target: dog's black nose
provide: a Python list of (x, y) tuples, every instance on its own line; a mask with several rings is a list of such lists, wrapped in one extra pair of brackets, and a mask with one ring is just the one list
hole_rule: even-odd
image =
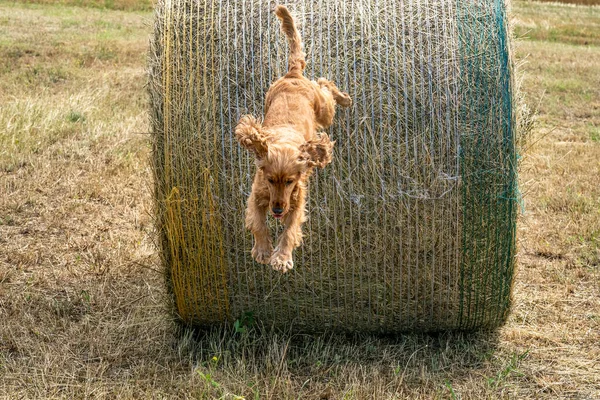
[(277, 214), (281, 214), (283, 213), (283, 209), (281, 208), (273, 208), (272, 210), (274, 214), (279, 215)]

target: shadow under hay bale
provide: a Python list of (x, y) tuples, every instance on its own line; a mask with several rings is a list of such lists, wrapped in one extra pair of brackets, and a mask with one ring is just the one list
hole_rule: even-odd
[(153, 124), (156, 221), (160, 233), (161, 253), (178, 315), (187, 323), (200, 326), (230, 322), (249, 312), (265, 323), (305, 331), (333, 330), (387, 332), (493, 328), (503, 323), (509, 310), (514, 266), (517, 186), (512, 73), (504, 0), (454, 1), (413, 0), (375, 1), (371, 0), (291, 1), (286, 3), (298, 23), (307, 55), (306, 77), (328, 77), (349, 93), (355, 102), (350, 110), (339, 110), (330, 134), (336, 142), (334, 162), (312, 177), (304, 244), (294, 252), (295, 269), (285, 276), (251, 260), (252, 236), (244, 229), (244, 211), (255, 167), (251, 156), (236, 143), (232, 130), (241, 114), (263, 114), (264, 96), (271, 82), (286, 72), (288, 47), (269, 3), (250, 0), (160, 0), (157, 5), (154, 37), (151, 44), (149, 89)]

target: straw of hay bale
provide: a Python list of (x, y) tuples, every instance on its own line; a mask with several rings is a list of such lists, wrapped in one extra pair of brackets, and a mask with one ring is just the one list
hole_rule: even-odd
[[(354, 104), (350, 110), (339, 110), (330, 134), (336, 142), (334, 162), (311, 179), (304, 244), (294, 252), (295, 269), (285, 276), (251, 260), (252, 236), (244, 227), (244, 211), (255, 167), (252, 157), (236, 143), (232, 130), (241, 114), (263, 115), (264, 96), (271, 82), (286, 72), (288, 47), (273, 13), (273, 2), (250, 0), (159, 0), (156, 10), (155, 29), (151, 45), (149, 86), (153, 126), (156, 214), (162, 257), (177, 313), (184, 322), (200, 326), (230, 322), (249, 312), (269, 326), (293, 326), (296, 331), (334, 330), (387, 332), (493, 328), (505, 321), (510, 304), (514, 264), (517, 185), (512, 72), (504, 0), (332, 0), (326, 1), (292, 0), (285, 2), (297, 21), (307, 52), (307, 77), (329, 77), (352, 96)], [(270, 218), (272, 229), (282, 229)]]

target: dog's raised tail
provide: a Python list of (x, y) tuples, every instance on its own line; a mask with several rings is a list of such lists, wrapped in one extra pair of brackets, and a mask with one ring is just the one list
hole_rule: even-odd
[(296, 27), (293, 19), (288, 9), (282, 5), (277, 5), (275, 9), (276, 16), (282, 21), (281, 31), (287, 36), (290, 47), (290, 55), (289, 59), (288, 72), (287, 76), (301, 76), (306, 65), (305, 54), (302, 50), (302, 43), (300, 35)]

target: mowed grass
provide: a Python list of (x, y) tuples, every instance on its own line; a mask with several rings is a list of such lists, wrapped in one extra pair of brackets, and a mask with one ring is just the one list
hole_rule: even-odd
[(531, 106), (538, 107), (537, 128), (523, 155), (521, 183), (526, 209), (519, 226), (519, 269), (514, 288), (515, 307), (507, 325), (495, 333), (422, 335), (414, 334), (391, 338), (358, 335), (351, 337), (331, 335), (307, 336), (255, 327), (237, 333), (232, 329), (217, 329), (198, 337), (178, 330), (171, 316), (158, 257), (152, 243), (148, 124), (144, 69), (151, 19), (150, 12), (126, 12), (76, 6), (0, 3), (0, 398), (146, 398), (347, 399), (392, 399), (600, 398), (600, 85), (599, 8), (515, 2), (514, 13), (519, 43), (516, 56), (524, 62), (522, 88)]
[(96, 8), (117, 10), (138, 11), (151, 11), (157, 1), (153, 0), (17, 0), (18, 2), (26, 4), (43, 4), (68, 6), (91, 7)]
[(553, 3), (576, 4), (577, 5), (600, 5), (600, 0), (528, 0), (531, 1), (535, 1)]

